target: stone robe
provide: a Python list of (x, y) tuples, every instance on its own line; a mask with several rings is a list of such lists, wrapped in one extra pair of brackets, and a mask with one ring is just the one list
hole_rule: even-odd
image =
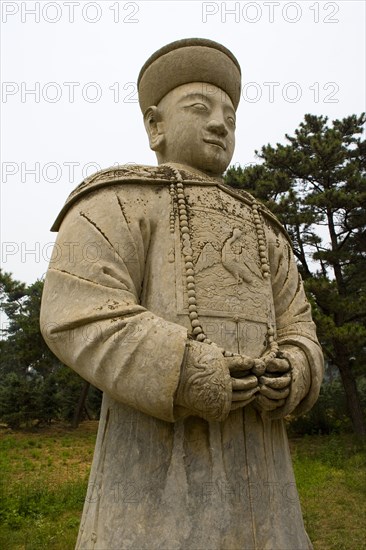
[(198, 312), (207, 337), (227, 350), (259, 357), (267, 347), (267, 327), (274, 324), (280, 349), (288, 352), (292, 363), (292, 388), (285, 406), (273, 413), (261, 413), (253, 405), (231, 412), (223, 422), (210, 422), (196, 416), (182, 417), (174, 402), (190, 326), (187, 295), (178, 221), (170, 188), (177, 178), (167, 164), (159, 167), (127, 166), (102, 171), (83, 182), (71, 195), (52, 229), (59, 232), (45, 283), (41, 314), (41, 329), (48, 344), (60, 360), (104, 392), (98, 436), (77, 546), (81, 550), (176, 550), (299, 550), (312, 548), (304, 528), (283, 418), (287, 413), (308, 411), (317, 398), (322, 375), (323, 361), (310, 312), (288, 239), (278, 221), (263, 207), (261, 212), (271, 273), (270, 279), (263, 278), (252, 208), (253, 198), (247, 193), (236, 191), (202, 174), (179, 167), (185, 186), (195, 270)]

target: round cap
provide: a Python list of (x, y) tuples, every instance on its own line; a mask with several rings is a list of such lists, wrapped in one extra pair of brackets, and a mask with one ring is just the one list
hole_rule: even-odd
[(173, 42), (163, 47), (157, 51), (146, 61), (141, 70), (138, 79), (138, 90), (140, 107), (143, 113), (149, 106), (156, 105), (168, 92), (181, 85), (192, 82), (205, 82), (216, 86), (224, 90), (230, 98), (236, 110), (239, 103), (241, 86), (241, 73), (240, 66), (236, 58), (227, 48), (216, 42), (207, 39), (195, 38), (189, 38)]

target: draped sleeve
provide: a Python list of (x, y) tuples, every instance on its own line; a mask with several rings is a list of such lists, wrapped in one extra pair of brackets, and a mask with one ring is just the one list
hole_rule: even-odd
[(269, 243), (269, 253), (278, 344), (281, 351), (285, 352), (290, 361), (292, 368), (292, 382), (290, 394), (286, 401), (285, 406), (270, 414), (274, 417), (283, 416), (290, 413), (301, 414), (310, 409), (317, 400), (323, 375), (323, 355), (316, 334), (316, 328), (311, 316), (311, 308), (304, 291), (302, 280), (297, 268), (291, 247), (282, 233), (279, 233), (274, 241)]
[(75, 204), (68, 212), (62, 222), (45, 282), (41, 311), (41, 331), (49, 347), (61, 361), (75, 370), (84, 378), (118, 401), (138, 409), (145, 413), (170, 422), (174, 422), (174, 396), (178, 385), (187, 336), (187, 329), (153, 314), (140, 304), (140, 299), (149, 251), (149, 244), (154, 235), (155, 216), (147, 214), (136, 204), (126, 217), (118, 194), (113, 187), (91, 193)]

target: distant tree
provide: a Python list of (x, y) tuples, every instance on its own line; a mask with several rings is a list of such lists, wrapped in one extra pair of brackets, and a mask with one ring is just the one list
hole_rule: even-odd
[(39, 321), (40, 304), (43, 287), (43, 282), (39, 280), (29, 286), (13, 279), (11, 275), (0, 270), (0, 308), (6, 315), (8, 319), (7, 327), (1, 331), (3, 339), (1, 345), (3, 358), (1, 364), (1, 373), (14, 372), (23, 376), (31, 376), (36, 374), (42, 376), (56, 371), (61, 364), (46, 345), (40, 332)]
[[(71, 420), (76, 426), (86, 413), (88, 393), (83, 392), (84, 382), (76, 373), (61, 363), (48, 347), (41, 334), (39, 324), (40, 307), (44, 281), (39, 280), (29, 286), (14, 279), (11, 274), (0, 271), (0, 308), (7, 316), (7, 327), (2, 330), (2, 338), (0, 342), (1, 361), (0, 370), (0, 418), (13, 427), (34, 421), (49, 422), (55, 419)], [(93, 415), (98, 416), (101, 397), (99, 391), (94, 388), (90, 391)], [(84, 400), (80, 405), (79, 398), (82, 393)]]
[[(38, 414), (41, 420), (47, 423), (49, 423), (53, 420), (60, 418), (61, 401), (58, 389), (58, 384), (57, 375), (52, 373), (44, 378), (40, 398), (40, 402), (39, 407)], [(60, 370), (64, 367), (60, 366), (58, 370)]]
[(0, 412), (1, 420), (6, 423), (12, 428), (19, 428), (22, 424), (29, 425), (34, 421), (39, 419), (39, 415), (41, 391), (40, 379), (32, 379), (29, 377), (23, 376), (15, 372), (12, 372), (5, 375), (0, 384)]
[(266, 145), (257, 156), (264, 162), (244, 169), (232, 167), (227, 171), (226, 182), (233, 187), (245, 189), (261, 200), (277, 215), (292, 239), (294, 250), (308, 295), (311, 301), (319, 338), (328, 361), (339, 369), (354, 430), (358, 434), (366, 435), (366, 426), (356, 381), (357, 376), (366, 374), (366, 141), (361, 137), (366, 118), (364, 113), (359, 116), (352, 115), (328, 125), (328, 117), (307, 115), (293, 136), (285, 135), (289, 144)]

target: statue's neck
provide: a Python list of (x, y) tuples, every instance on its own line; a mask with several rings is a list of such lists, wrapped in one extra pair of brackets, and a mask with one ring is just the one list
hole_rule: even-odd
[(188, 165), (178, 163), (174, 162), (168, 162), (164, 163), (158, 164), (162, 166), (167, 165), (173, 166), (178, 170), (184, 170), (189, 172), (193, 174), (196, 174), (202, 177), (209, 177), (219, 182), (219, 183), (223, 183), (223, 177), (221, 176), (215, 176), (194, 168)]

